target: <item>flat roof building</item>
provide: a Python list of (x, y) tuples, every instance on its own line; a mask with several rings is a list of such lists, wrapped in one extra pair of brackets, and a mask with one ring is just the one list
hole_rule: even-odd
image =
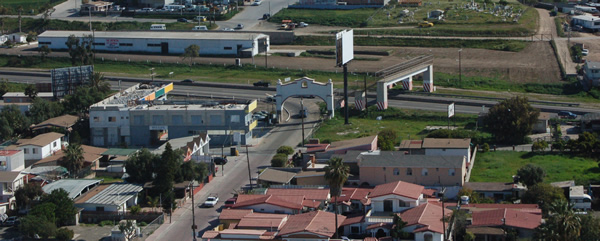
[(114, 52), (128, 52), (151, 53), (164, 55), (169, 54), (183, 54), (188, 46), (195, 45), (201, 46), (199, 53), (202, 56), (220, 56), (251, 57), (261, 52), (268, 51), (270, 43), (268, 35), (258, 33), (211, 31), (194, 32), (150, 31), (96, 31), (92, 32), (86, 31), (46, 31), (38, 36), (38, 41), (40, 46), (44, 45), (54, 50), (63, 50), (68, 49), (66, 43), (69, 36), (73, 35), (80, 38), (92, 38), (94, 43), (94, 47), (96, 51)]

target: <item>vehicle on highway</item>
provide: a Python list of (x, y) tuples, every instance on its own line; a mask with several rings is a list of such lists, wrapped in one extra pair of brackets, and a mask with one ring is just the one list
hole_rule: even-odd
[(234, 29), (230, 28), (223, 28), (222, 31), (236, 31)]
[(257, 6), (261, 5), (262, 2), (259, 0), (257, 0), (253, 2), (252, 5), (253, 6)]
[(204, 207), (214, 207), (217, 203), (219, 199), (217, 194), (212, 192), (203, 204)]
[(244, 27), (244, 25), (240, 23), (236, 25), (238, 26), (235, 27), (235, 29), (243, 29)]
[(270, 82), (263, 80), (259, 80), (261, 81), (255, 82), (252, 84), (256, 87), (268, 87), (270, 86)]
[(227, 199), (224, 204), (224, 208), (232, 208), (236, 202), (238, 198), (234, 197), (233, 198)]
[(308, 27), (308, 24), (304, 22), (299, 22), (301, 23), (297, 24), (297, 27)]
[(140, 10), (142, 11), (151, 12), (155, 10), (152, 8), (144, 8)]
[(205, 26), (196, 26), (191, 30), (198, 31), (206, 31), (209, 29)]
[(420, 22), (418, 26), (421, 28), (432, 27), (434, 26), (434, 24), (430, 22), (426, 21), (422, 21), (424, 22)]
[(183, 83), (193, 83), (193, 80), (189, 79), (185, 79), (185, 80), (180, 81)]
[(167, 29), (165, 24), (153, 24), (150, 26), (150, 30), (165, 30)]
[(185, 18), (180, 18), (176, 20), (178, 21), (176, 22), (181, 22), (186, 23), (189, 21)]
[(195, 21), (206, 22), (207, 20), (208, 19), (204, 16), (196, 16), (195, 19)]
[(217, 165), (225, 165), (228, 161), (226, 157), (213, 157), (213, 162)]
[(577, 115), (569, 111), (562, 111), (558, 112), (558, 114), (559, 118), (568, 119), (576, 119), (577, 117)]

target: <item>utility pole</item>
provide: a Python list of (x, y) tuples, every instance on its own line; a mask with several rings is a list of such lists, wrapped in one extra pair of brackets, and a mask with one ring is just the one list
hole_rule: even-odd
[(92, 27), (91, 14), (91, 7), (88, 7), (89, 19), (89, 23), (90, 31), (92, 31)]
[(301, 115), (302, 131), (302, 139), (301, 144), (303, 148), (304, 146), (305, 135), (304, 128), (304, 118), (306, 114), (304, 109), (303, 102), (303, 96), (301, 96), (301, 112), (300, 110)]
[(347, 68), (347, 63), (346, 63), (344, 64), (343, 65), (344, 86), (344, 103), (345, 121), (345, 125), (348, 125), (349, 123), (349, 119), (348, 96), (348, 91)]
[(193, 215), (192, 221), (193, 239), (193, 241), (196, 241), (196, 231), (197, 227), (195, 223), (195, 212), (194, 195), (194, 188), (193, 181), (194, 181), (193, 179), (190, 183), (191, 188), (190, 190), (192, 198), (192, 217)]
[(248, 170), (249, 179), (250, 189), (252, 190), (253, 187), (252, 186), (251, 174), (250, 163), (248, 148), (248, 145), (247, 144), (245, 145), (246, 149), (247, 162)]
[(367, 94), (368, 96), (367, 90), (367, 86), (366, 77), (367, 77), (365, 74), (364, 79), (364, 85), (365, 101), (365, 108), (367, 115), (368, 113), (368, 105)]
[(152, 81), (152, 83), (155, 75), (154, 71), (155, 69), (155, 68), (150, 68), (151, 73), (151, 77)]
[(461, 60), (461, 56), (462, 48), (458, 50), (459, 54), (459, 82), (462, 83), (462, 73)]
[(445, 217), (446, 219), (445, 212), (445, 208), (444, 204), (445, 194), (446, 188), (444, 187), (441, 192), (442, 196), (442, 212), (443, 218), (442, 216), (443, 230), (443, 240), (445, 241), (447, 240), (446, 227), (446, 222)]

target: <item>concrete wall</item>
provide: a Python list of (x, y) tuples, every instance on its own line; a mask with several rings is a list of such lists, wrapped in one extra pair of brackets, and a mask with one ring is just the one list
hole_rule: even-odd
[[(425, 186), (441, 185), (446, 186), (462, 186), (464, 183), (464, 175), (466, 175), (466, 166), (464, 161), (463, 163), (463, 167), (454, 169), (455, 168), (410, 168), (412, 171), (412, 176), (407, 172), (409, 168), (403, 167), (386, 167), (385, 170), (381, 167), (359, 167), (360, 173), (360, 182), (362, 183), (366, 182), (372, 186), (397, 181), (403, 181)], [(454, 170), (454, 176), (450, 175), (450, 169)], [(428, 175), (424, 175), (426, 171)]]
[(25, 152), (21, 151), (16, 153), (11, 156), (0, 156), (0, 163), (1, 163), (0, 167), (0, 171), (20, 171), (24, 169), (24, 153)]

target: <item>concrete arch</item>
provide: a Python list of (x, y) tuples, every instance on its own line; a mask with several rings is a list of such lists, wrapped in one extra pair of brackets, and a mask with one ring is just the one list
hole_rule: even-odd
[(289, 98), (295, 96), (314, 96), (320, 98), (326, 103), (329, 117), (330, 118), (334, 117), (334, 103), (333, 84), (331, 79), (326, 83), (317, 82), (313, 79), (307, 77), (304, 77), (288, 83), (282, 84), (281, 80), (278, 81), (276, 89), (277, 93), (275, 97), (276, 103), (276, 107), (277, 113), (281, 122), (281, 115), (284, 102)]

